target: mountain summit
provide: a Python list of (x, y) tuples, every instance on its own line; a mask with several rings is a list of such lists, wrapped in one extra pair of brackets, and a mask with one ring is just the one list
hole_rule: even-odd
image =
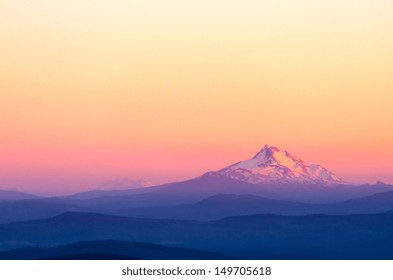
[(312, 184), (316, 183), (329, 185), (343, 183), (342, 180), (331, 172), (319, 165), (315, 164), (307, 164), (302, 160), (292, 155), (285, 150), (281, 150), (276, 147), (265, 145), (255, 156), (248, 160), (242, 161), (215, 172), (215, 174), (246, 182), (255, 184), (262, 183), (289, 183)]

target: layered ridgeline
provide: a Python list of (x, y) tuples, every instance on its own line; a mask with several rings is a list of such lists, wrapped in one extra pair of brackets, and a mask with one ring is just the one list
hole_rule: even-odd
[(255, 184), (262, 183), (281, 183), (318, 184), (334, 185), (335, 184), (342, 184), (343, 180), (331, 172), (320, 165), (316, 164), (309, 164), (297, 157), (291, 154), (285, 150), (281, 150), (276, 147), (265, 145), (255, 156), (250, 159), (236, 163), (230, 166), (213, 173), (233, 179)]
[(189, 180), (149, 187), (125, 178), (108, 182), (94, 190), (69, 196), (45, 198), (14, 192), (0, 192), (0, 259), (218, 259), (234, 258), (253, 259), (393, 259), (393, 224), (393, 186), (380, 183), (373, 185), (358, 185), (345, 183), (330, 171), (317, 164), (309, 164), (285, 151), (266, 145), (254, 157)]
[[(2, 201), (0, 191), (0, 223), (47, 218), (69, 211), (90, 212), (134, 217), (153, 218), (167, 218), (201, 220), (211, 220), (231, 216), (269, 213), (285, 215), (326, 214), (358, 214), (379, 213), (393, 209), (393, 186), (380, 183), (373, 185), (357, 185), (345, 183), (332, 172), (317, 164), (309, 164), (286, 151), (275, 147), (265, 145), (255, 156), (216, 171), (212, 171), (194, 179), (149, 187), (143, 185), (135, 188), (135, 182), (126, 178), (105, 183), (105, 188), (114, 188), (105, 191), (101, 185), (97, 190), (63, 197), (42, 198), (22, 194), (4, 195)], [(121, 189), (128, 185), (130, 189)]]

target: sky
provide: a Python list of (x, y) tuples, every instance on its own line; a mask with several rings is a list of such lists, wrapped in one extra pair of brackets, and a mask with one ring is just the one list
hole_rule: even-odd
[(262, 1), (258, 0), (190, 0), (134, 0), (90, 0), (0, 0), (0, 189), (11, 189), (46, 194), (61, 194), (91, 189), (104, 181), (121, 177), (142, 178), (158, 183), (188, 179), (250, 157), (266, 144), (280, 147), (309, 162), (319, 163), (347, 181), (373, 183), (379, 180), (393, 184), (393, 1), (333, 0), (329, 1), (295, 0)]

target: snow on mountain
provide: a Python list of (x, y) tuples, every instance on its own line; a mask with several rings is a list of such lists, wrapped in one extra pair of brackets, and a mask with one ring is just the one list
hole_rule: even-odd
[(311, 184), (316, 183), (329, 185), (343, 183), (342, 180), (331, 172), (319, 165), (315, 164), (308, 164), (284, 150), (281, 150), (276, 147), (265, 145), (253, 158), (243, 161), (237, 163), (220, 170), (212, 173), (233, 179), (255, 184), (268, 182), (285, 183), (292, 183)]
[(121, 179), (117, 179), (109, 181), (108, 181), (102, 184), (97, 190), (119, 190), (134, 189), (152, 186), (153, 184), (150, 182), (144, 179), (140, 179), (134, 180), (127, 178), (119, 178)]

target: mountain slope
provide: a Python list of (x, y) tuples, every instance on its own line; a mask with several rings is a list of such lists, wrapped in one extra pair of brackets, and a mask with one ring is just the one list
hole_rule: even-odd
[(276, 147), (265, 145), (255, 156), (248, 160), (242, 161), (220, 170), (216, 173), (230, 178), (255, 184), (273, 182), (285, 183), (320, 184), (341, 184), (343, 181), (331, 172), (319, 165), (315, 164), (308, 164), (284, 150), (283, 151)]

